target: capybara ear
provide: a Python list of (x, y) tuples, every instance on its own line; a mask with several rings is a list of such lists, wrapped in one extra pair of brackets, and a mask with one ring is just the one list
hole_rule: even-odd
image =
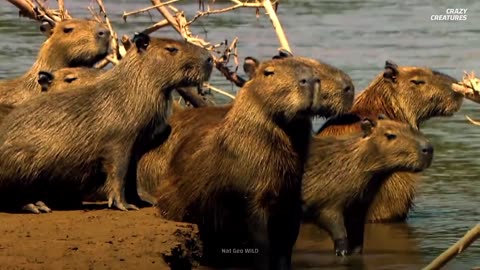
[(249, 57), (245, 57), (243, 67), (244, 71), (248, 76), (250, 80), (252, 77), (259, 65), (259, 61), (257, 59), (247, 56)]
[(146, 50), (150, 42), (150, 38), (147, 34), (143, 33), (135, 33), (133, 38), (132, 40), (135, 44), (137, 48), (138, 52), (142, 52)]
[(398, 65), (393, 62), (394, 61), (388, 60), (387, 60), (385, 64), (385, 66), (383, 76), (384, 78), (393, 81), (391, 82), (396, 82), (396, 79), (399, 73), (398, 69)]
[(364, 138), (370, 135), (372, 132), (373, 127), (377, 124), (369, 118), (364, 118), (361, 122), (361, 127), (363, 134), (363, 136)]
[(45, 20), (43, 20), (40, 26), (40, 30), (44, 35), (48, 37), (52, 34), (54, 26), (49, 22)]
[(274, 67), (270, 66), (267, 66), (263, 71), (264, 76), (270, 76), (274, 74)]
[(38, 82), (41, 86), (41, 91), (44, 92), (48, 90), (48, 88), (53, 80), (54, 78), (53, 74), (49, 72), (43, 71), (39, 71), (38, 76)]
[(274, 56), (274, 57), (271, 58), (273, 59), (280, 59), (289, 57), (293, 57), (293, 54), (285, 49), (281, 48), (279, 50), (279, 54)]
[(376, 117), (380, 120), (388, 120), (389, 118), (384, 114), (380, 114)]

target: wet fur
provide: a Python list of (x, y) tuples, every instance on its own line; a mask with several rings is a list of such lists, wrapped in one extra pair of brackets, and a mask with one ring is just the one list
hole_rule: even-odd
[[(261, 65), (253, 79), (245, 84), (225, 117), (219, 122), (206, 123), (197, 130), (196, 135), (182, 141), (173, 156), (173, 161), (165, 179), (161, 184), (158, 195), (158, 205), (164, 218), (198, 224), (204, 246), (205, 261), (209, 264), (220, 266), (252, 263), (259, 269), (291, 269), (291, 252), (298, 233), (301, 217), (301, 202), (300, 198), (301, 180), (311, 132), (311, 115), (318, 109), (313, 109), (320, 100), (318, 95), (319, 87), (308, 86), (310, 90), (299, 88), (298, 81), (305, 77), (309, 85), (316, 80), (314, 71), (311, 67), (298, 60), (291, 58), (266, 62)], [(220, 248), (259, 248), (259, 255), (242, 256), (222, 254)], [(273, 75), (265, 75), (272, 66), (274, 71)]]
[[(456, 79), (428, 68), (416, 67), (396, 66), (397, 74), (391, 78), (392, 68), (386, 68), (384, 72), (376, 77), (366, 89), (362, 91), (356, 99), (350, 114), (331, 119), (324, 124), (317, 134), (317, 137), (348, 134), (360, 130), (360, 119), (367, 116), (376, 119), (377, 114), (384, 114), (390, 119), (410, 124), (413, 128), (419, 128), (420, 124), (432, 117), (443, 116), (449, 116), (458, 111), (462, 105), (463, 97), (452, 90), (451, 84), (458, 81)], [(419, 173), (411, 173), (404, 172), (392, 174), (384, 183), (369, 209), (369, 222), (387, 222), (404, 221), (413, 206), (413, 202), (420, 177)], [(424, 84), (417, 85), (411, 80), (424, 81)]]
[[(425, 136), (408, 125), (400, 122), (388, 120), (378, 120), (374, 127), (342, 137), (316, 137), (312, 140), (309, 157), (303, 179), (303, 192), (305, 222), (312, 222), (328, 231), (335, 244), (337, 254), (353, 252), (352, 250), (361, 251), (363, 247), (364, 226), (368, 208), (386, 177), (395, 172), (423, 170), (430, 166), (432, 154), (421, 153), (429, 144)], [(395, 134), (396, 138), (387, 138)]]

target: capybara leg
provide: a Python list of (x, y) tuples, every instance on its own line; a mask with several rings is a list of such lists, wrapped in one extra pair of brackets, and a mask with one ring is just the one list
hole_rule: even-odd
[(155, 206), (156, 204), (156, 198), (144, 190), (142, 187), (138, 186), (137, 189), (138, 195), (142, 201), (147, 203), (151, 205), (151, 206)]
[(326, 230), (329, 234), (333, 241), (334, 245), (334, 249), (336, 256), (344, 256), (349, 255), (349, 240), (348, 240), (342, 211), (338, 210), (327, 210), (319, 213), (316, 222), (317, 226)]
[(139, 208), (132, 204), (128, 204), (125, 199), (125, 180), (128, 168), (129, 162), (129, 155), (124, 153), (126, 151), (112, 151), (110, 156), (105, 160), (104, 165), (104, 169), (107, 175), (107, 178), (105, 184), (105, 188), (107, 192), (108, 198), (108, 207), (110, 208), (114, 206), (118, 209), (123, 211), (134, 210), (138, 210)]
[(417, 186), (419, 181), (420, 175), (415, 173), (400, 172), (402, 173), (394, 173), (383, 183), (370, 206), (367, 220), (371, 223), (398, 222), (404, 222), (407, 218), (409, 212), (412, 208)]
[(359, 205), (348, 211), (345, 215), (345, 224), (347, 232), (349, 243), (350, 253), (356, 253), (360, 254), (363, 252), (364, 238), (365, 227), (367, 211), (368, 211), (368, 205)]
[(32, 203), (23, 206), (22, 210), (33, 213), (38, 214), (42, 213), (42, 212), (46, 213), (50, 213), (51, 211), (51, 210), (46, 204), (41, 201), (39, 201), (34, 204)]

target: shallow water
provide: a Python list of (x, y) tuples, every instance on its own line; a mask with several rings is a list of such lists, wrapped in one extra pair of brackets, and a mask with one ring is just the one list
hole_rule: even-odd
[[(330, 63), (346, 71), (354, 81), (357, 93), (382, 69), (386, 59), (391, 59), (401, 65), (429, 66), (461, 79), (463, 69), (480, 71), (477, 62), (480, 58), (480, 29), (480, 1), (454, 1), (438, 0), (434, 1), (352, 0), (335, 1), (291, 0), (282, 1), (278, 13), (292, 48), (296, 54), (317, 58)], [(331, 244), (324, 234), (312, 226), (305, 226), (297, 243), (294, 259), (296, 269), (419, 269), (463, 235), (468, 229), (480, 221), (480, 166), (480, 161), (477, 157), (480, 153), (480, 128), (467, 123), (463, 115), (480, 115), (480, 106), (467, 100), (459, 113), (452, 117), (430, 120), (422, 129), (431, 138), (436, 148), (434, 164), (425, 173), (420, 187), (415, 210), (406, 224), (394, 225), (368, 225), (365, 255), (342, 260), (331, 256)], [(239, 58), (251, 55), (261, 59), (271, 57), (280, 45), (267, 17), (263, 16), (257, 21), (254, 10), (241, 10), (226, 14), (215, 15), (200, 19), (192, 31), (214, 43), (239, 36)], [(16, 17), (17, 10), (3, 0), (0, 4), (0, 79), (23, 73), (33, 63), (39, 46), (43, 40), (38, 30), (38, 25), (27, 19)], [(141, 30), (162, 17), (156, 13), (129, 18), (127, 23), (122, 22), (121, 13), (150, 5), (150, 0), (104, 0), (111, 19), (120, 36)], [(480, 242), (476, 242), (444, 269), (469, 269), (480, 264)], [(452, 22), (429, 21), (432, 14), (445, 14), (446, 8), (468, 8), (466, 21)], [(72, 15), (79, 17), (89, 16), (86, 6), (92, 1), (67, 1), (66, 5)], [(215, 73), (210, 83), (234, 93), (236, 89)], [(190, 4), (177, 5), (191, 17), (198, 7), (197, 0)], [(159, 30), (155, 35), (177, 36), (171, 29)]]

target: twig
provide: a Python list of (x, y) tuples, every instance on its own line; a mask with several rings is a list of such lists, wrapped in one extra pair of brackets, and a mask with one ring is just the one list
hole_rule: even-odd
[(161, 21), (156, 23), (142, 31), (142, 33), (149, 34), (150, 34), (158, 30), (159, 29), (169, 25), (169, 22), (165, 19)]
[(54, 14), (54, 11), (48, 9), (38, 0), (34, 0), (37, 5), (37, 8), (42, 12), (49, 18), (57, 22), (62, 20), (61, 15), (59, 14)]
[(182, 34), (180, 28), (175, 19), (170, 13), (166, 7), (164, 6), (159, 6), (160, 5), (162, 4), (160, 0), (151, 0), (152, 4), (156, 6), (158, 6), (157, 9), (164, 17), (175, 30), (180, 34)]
[(193, 19), (188, 22), (187, 25), (189, 25), (196, 21), (198, 18), (212, 14), (224, 13), (227, 12), (240, 8), (258, 8), (263, 7), (263, 3), (252, 3), (242, 2), (238, 0), (231, 0), (235, 5), (221, 9), (216, 10), (212, 10), (208, 7), (207, 11), (200, 11), (195, 15)]
[(19, 9), (19, 15), (30, 18), (38, 21), (37, 14), (34, 9), (36, 7), (28, 0), (9, 0), (7, 1), (14, 5)]
[(207, 83), (203, 84), (210, 89), (216, 92), (231, 98), (231, 99), (235, 99), (235, 96), (230, 94), (229, 93), (218, 88), (214, 87), (211, 85)]
[(177, 88), (176, 90), (179, 94), (186, 102), (190, 103), (193, 107), (197, 108), (200, 107), (204, 107), (208, 106), (208, 104), (199, 94), (195, 93), (194, 93), (188, 88)]
[(286, 38), (284, 31), (278, 18), (270, 0), (262, 0), (262, 3), (269, 16), (278, 38), (282, 48), (286, 50), (291, 53), (292, 53), (291, 49)]
[(164, 6), (164, 5), (168, 5), (175, 2), (180, 1), (178, 0), (171, 0), (164, 3), (160, 3), (160, 4), (145, 8), (140, 9), (135, 11), (129, 12), (124, 12), (122, 16), (123, 20), (126, 21), (127, 17), (130, 16), (146, 12), (153, 9)]
[(427, 266), (422, 270), (435, 270), (440, 269), (452, 259), (456, 256), (462, 252), (471, 245), (474, 241), (480, 237), (480, 223), (479, 223), (465, 234), (462, 238), (444, 252), (440, 255)]

